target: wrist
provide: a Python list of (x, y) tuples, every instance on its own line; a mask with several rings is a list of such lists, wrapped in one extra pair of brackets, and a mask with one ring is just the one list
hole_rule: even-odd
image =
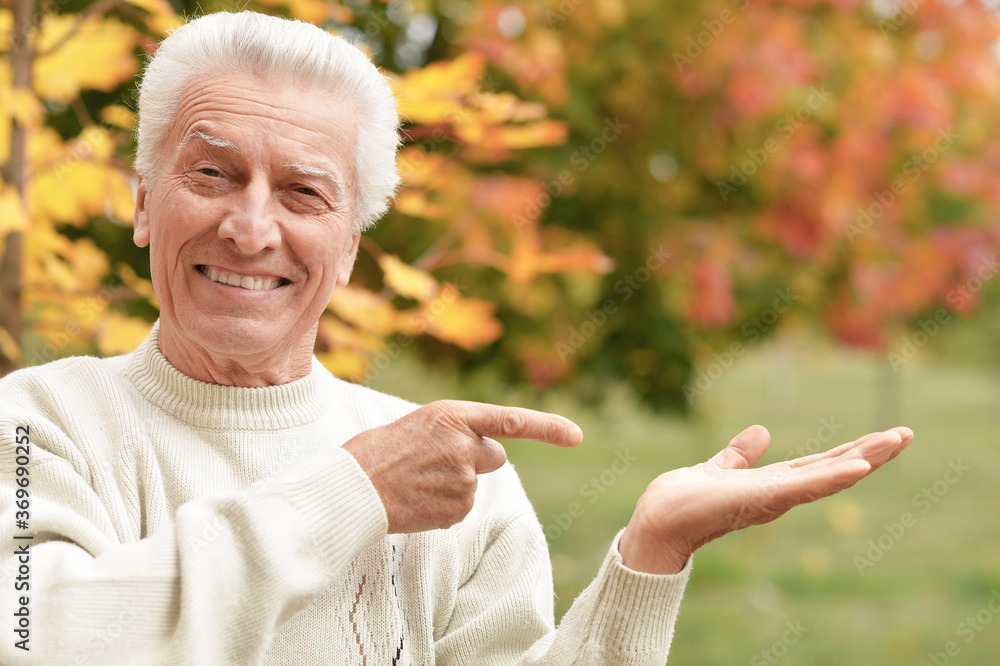
[(659, 539), (650, 538), (642, 534), (630, 524), (626, 529), (619, 541), (618, 548), (624, 566), (634, 571), (655, 574), (675, 574), (683, 570), (692, 553), (691, 550), (680, 545)]

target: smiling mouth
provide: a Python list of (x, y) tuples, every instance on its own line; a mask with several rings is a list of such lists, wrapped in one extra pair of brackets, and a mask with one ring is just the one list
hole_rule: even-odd
[(261, 291), (272, 290), (291, 283), (287, 278), (276, 278), (272, 276), (263, 276), (245, 275), (205, 265), (196, 265), (197, 270), (214, 282), (250, 290)]

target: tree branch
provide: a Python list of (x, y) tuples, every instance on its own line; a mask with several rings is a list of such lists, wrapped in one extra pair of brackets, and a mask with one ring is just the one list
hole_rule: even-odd
[[(21, 232), (7, 234), (3, 244), (3, 252), (0, 266), (0, 325), (20, 347), (22, 341), (24, 324), (22, 309), (22, 254), (23, 240)], [(14, 88), (28, 90), (31, 84), (32, 56), (29, 35), (33, 20), (33, 0), (12, 0), (11, 5), (14, 22), (10, 56)], [(26, 128), (12, 118), (9, 159), (2, 169), (3, 180), (14, 186), (22, 202), (26, 201)], [(0, 353), (0, 376), (17, 368), (17, 361)]]
[(46, 57), (56, 52), (78, 33), (83, 23), (90, 18), (96, 15), (101, 15), (109, 11), (122, 2), (122, 0), (101, 0), (82, 11), (68, 31), (52, 46), (44, 51), (36, 54), (37, 58)]

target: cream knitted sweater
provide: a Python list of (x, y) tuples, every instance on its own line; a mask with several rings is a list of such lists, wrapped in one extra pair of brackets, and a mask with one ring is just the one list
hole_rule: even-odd
[[(308, 377), (274, 388), (237, 388), (201, 383), (178, 372), (160, 355), (156, 329), (133, 354), (107, 359), (73, 358), (14, 373), (0, 381), (0, 537), (4, 545), (0, 575), (0, 663), (57, 665), (224, 664), (366, 665), (441, 664), (664, 664), (689, 567), (673, 577), (633, 573), (622, 565), (615, 540), (598, 575), (554, 630), (550, 563), (541, 527), (511, 466), (480, 477), (474, 508), (464, 521), (447, 530), (388, 536), (384, 510), (376, 490), (342, 444), (359, 432), (394, 421), (417, 406), (334, 378), (316, 360)], [(28, 528), (18, 527), (17, 489), (27, 475)], [(15, 473), (24, 461), (25, 427), (30, 444), (26, 476)]]

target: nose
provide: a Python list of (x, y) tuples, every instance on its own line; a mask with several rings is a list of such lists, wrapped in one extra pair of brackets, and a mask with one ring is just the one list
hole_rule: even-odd
[(233, 241), (240, 252), (247, 255), (255, 255), (267, 249), (276, 249), (281, 243), (281, 232), (278, 223), (278, 208), (273, 198), (270, 186), (267, 182), (256, 179), (247, 183), (237, 198), (235, 208), (231, 210), (220, 225), (218, 231), (220, 238)]

